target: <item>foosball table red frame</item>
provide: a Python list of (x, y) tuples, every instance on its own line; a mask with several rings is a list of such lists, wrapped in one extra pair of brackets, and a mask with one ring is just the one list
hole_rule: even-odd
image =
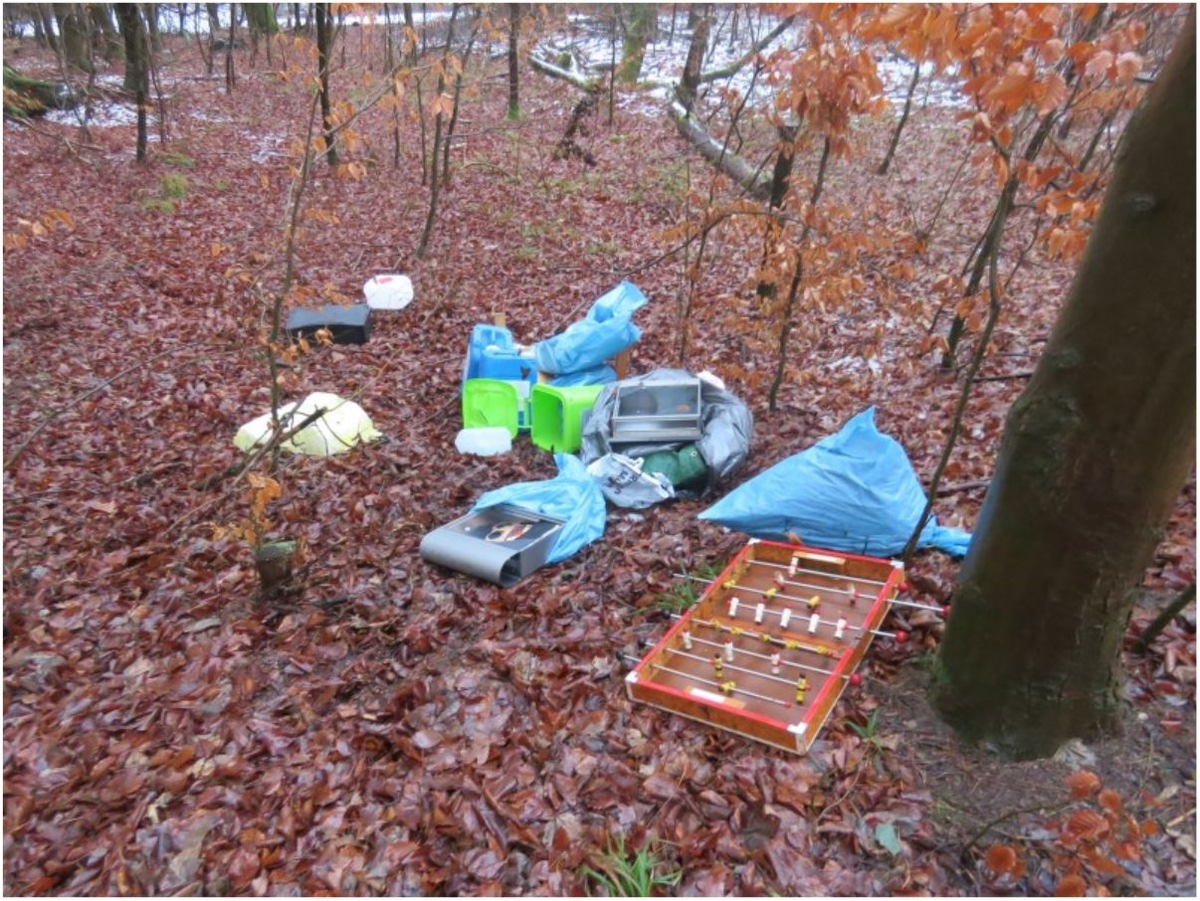
[(655, 647), (626, 677), (629, 698), (801, 755), (808, 750), (848, 683), (858, 678), (854, 673), (903, 584), (904, 574), (901, 562), (752, 539)]

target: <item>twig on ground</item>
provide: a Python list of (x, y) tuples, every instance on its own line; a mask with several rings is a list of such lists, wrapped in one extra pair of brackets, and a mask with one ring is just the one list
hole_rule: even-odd
[(961, 492), (974, 490), (989, 487), (991, 479), (983, 479), (947, 485), (943, 486), (939, 486), (936, 493), (940, 496)]
[(976, 376), (974, 382), (982, 382), (1025, 379), (1030, 377), (1034, 374), (1032, 370), (997, 375), (983, 376)]

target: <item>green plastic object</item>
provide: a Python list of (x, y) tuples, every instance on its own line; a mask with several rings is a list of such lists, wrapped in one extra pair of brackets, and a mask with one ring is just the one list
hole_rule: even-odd
[(587, 413), (594, 405), (603, 385), (562, 387), (539, 384), (533, 386), (530, 397), (532, 418), (531, 439), (535, 445), (548, 451), (574, 453), (580, 449), (583, 422)]
[(703, 459), (696, 445), (692, 444), (675, 451), (663, 451), (647, 454), (643, 459), (643, 472), (661, 474), (676, 488), (687, 485), (704, 477), (707, 470)]
[(510, 381), (478, 378), (466, 380), (462, 392), (462, 419), (464, 428), (491, 427), (505, 427), (514, 439), (518, 434), (521, 399), (517, 387)]

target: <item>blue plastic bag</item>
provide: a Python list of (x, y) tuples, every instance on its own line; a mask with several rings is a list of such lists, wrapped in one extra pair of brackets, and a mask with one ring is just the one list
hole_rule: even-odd
[(577, 387), (593, 385), (604, 385), (616, 381), (616, 374), (612, 367), (605, 365), (556, 376), (549, 380), (548, 385), (555, 387)]
[(546, 563), (556, 563), (568, 558), (603, 535), (606, 521), (605, 499), (598, 485), (587, 473), (583, 463), (571, 454), (559, 453), (554, 455), (559, 472), (555, 479), (521, 482), (487, 492), (476, 501), (473, 511), (505, 503), (533, 512), (564, 520)]
[(648, 298), (632, 283), (624, 281), (595, 301), (584, 319), (577, 321), (560, 334), (535, 344), (534, 351), (537, 367), (541, 371), (557, 375), (573, 373), (599, 366), (608, 359), (640, 339), (641, 331), (632, 321), (633, 314), (648, 302)]
[[(873, 406), (856, 415), (838, 432), (797, 455), (792, 455), (750, 480), (701, 513), (699, 517), (757, 537), (786, 540), (790, 531), (812, 546), (882, 557), (901, 553), (923, 511), (927, 499), (902, 445), (875, 429)], [(965, 555), (971, 535), (958, 529), (939, 526), (932, 517), (920, 534), (919, 547), (935, 547), (953, 556)]]

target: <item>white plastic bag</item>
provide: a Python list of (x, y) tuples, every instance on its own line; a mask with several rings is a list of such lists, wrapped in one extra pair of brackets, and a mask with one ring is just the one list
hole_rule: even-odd
[(382, 274), (373, 277), (364, 284), (363, 290), (368, 306), (378, 310), (401, 310), (410, 304), (414, 297), (414, 290), (410, 277), (400, 274)]
[(595, 460), (585, 470), (599, 485), (601, 491), (607, 500), (620, 507), (642, 509), (675, 497), (674, 487), (664, 475), (642, 472), (643, 460), (616, 453), (609, 453)]
[[(280, 427), (286, 432), (320, 410), (324, 410), (324, 414), (279, 445), (283, 451), (317, 456), (330, 456), (346, 452), (359, 443), (372, 441), (382, 436), (363, 409), (358, 404), (329, 393), (314, 392), (298, 404), (292, 403), (279, 407)], [(245, 453), (270, 439), (272, 416), (269, 411), (241, 427), (234, 438), (234, 445)]]
[(508, 429), (504, 427), (475, 427), (460, 430), (456, 438), (455, 447), (461, 453), (488, 456), (510, 452), (512, 448), (512, 437)]

